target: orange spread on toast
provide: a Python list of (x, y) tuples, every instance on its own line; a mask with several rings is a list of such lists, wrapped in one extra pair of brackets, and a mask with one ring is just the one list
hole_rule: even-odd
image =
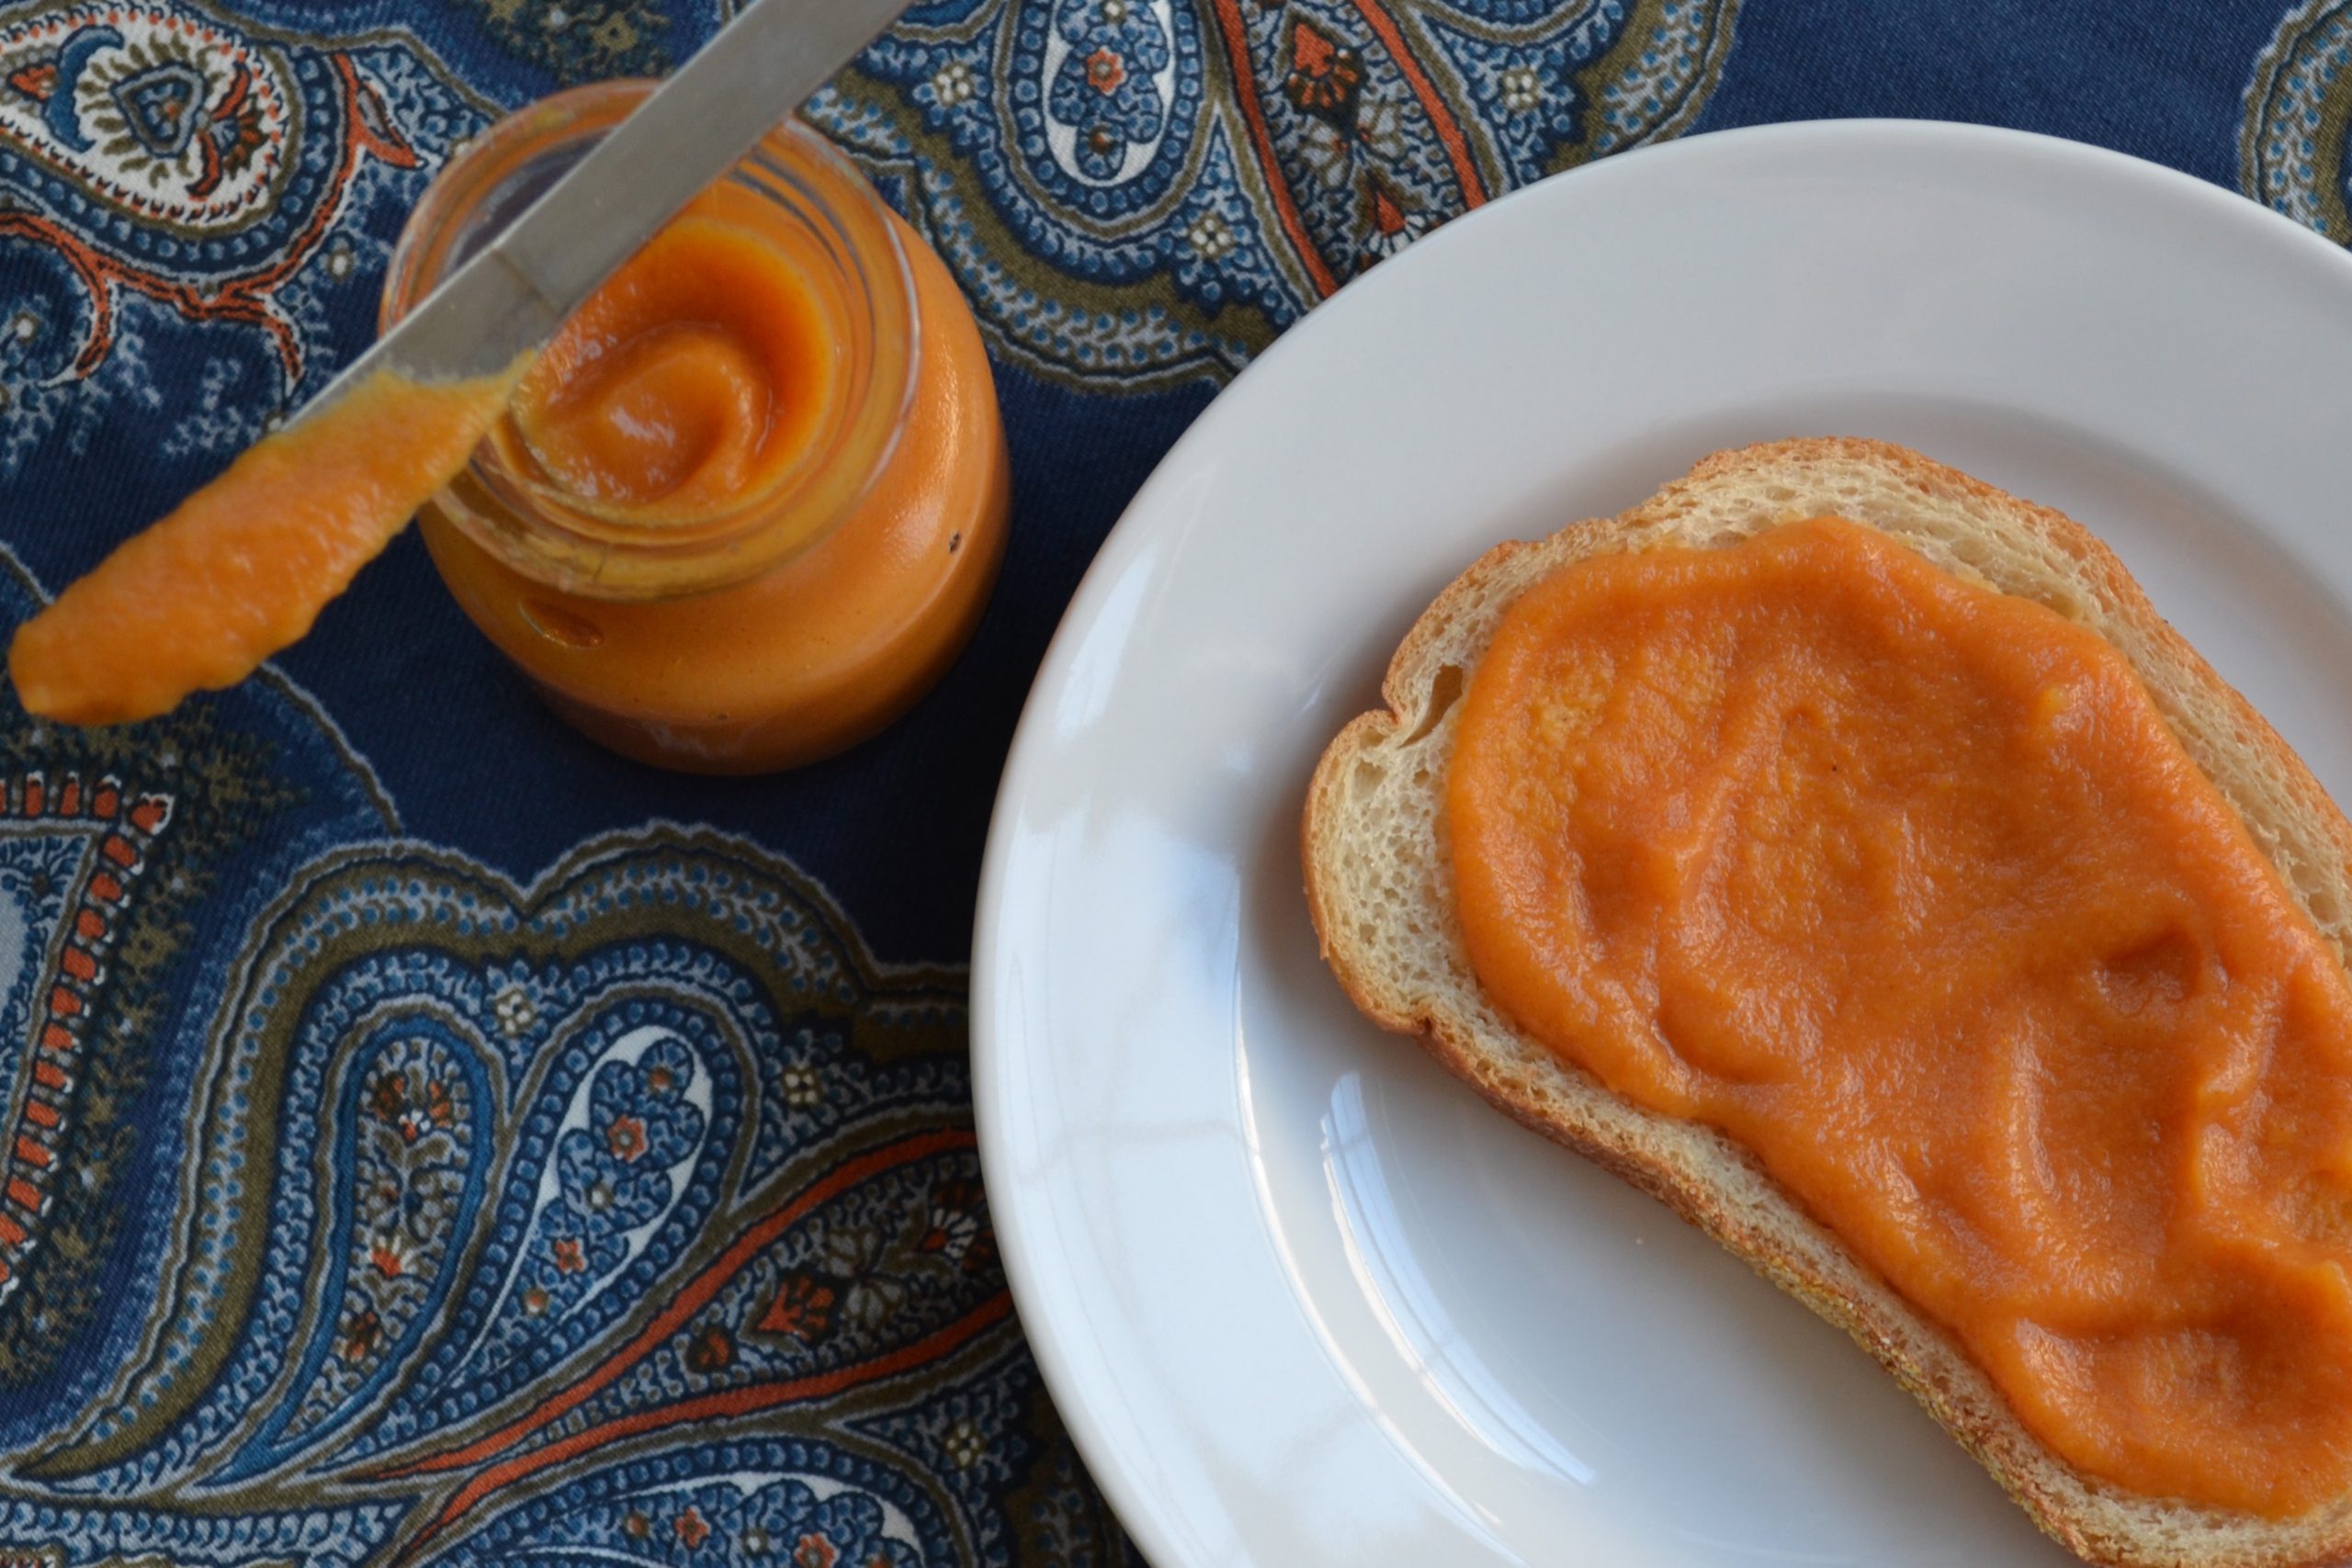
[(1724, 548), (1662, 547), (1588, 558), (1532, 587), (1513, 604), (1467, 686), (1446, 793), (1460, 919), (1480, 985), (1530, 1034), (1631, 1101), (1723, 1130), (1890, 1286), (1953, 1336), (2041, 1441), (2082, 1470), (2132, 1491), (2283, 1517), (2352, 1487), (2352, 980), (2229, 804), (2182, 748), (2127, 659), (2104, 638), (2039, 604), (1962, 581), (1880, 533), (1828, 517), (1781, 526)]

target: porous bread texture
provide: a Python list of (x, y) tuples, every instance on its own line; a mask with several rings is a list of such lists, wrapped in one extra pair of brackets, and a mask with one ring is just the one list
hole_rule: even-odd
[(1628, 513), (1573, 525), (1540, 542), (1498, 545), (1455, 580), (1417, 621), (1394, 656), (1382, 688), (1386, 710), (1360, 715), (1329, 746), (1309, 784), (1302, 828), (1308, 904), (1326, 959), (1358, 1009), (1385, 1028), (1416, 1035), (1436, 1059), (1510, 1115), (1654, 1194), (1855, 1338), (1973, 1452), (2044, 1530), (2090, 1562), (2133, 1568), (2314, 1568), (2352, 1559), (2352, 1496), (2287, 1521), (2135, 1495), (2077, 1471), (2027, 1433), (1975, 1364), (1803, 1211), (1739, 1145), (1705, 1126), (1644, 1111), (1517, 1031), (1485, 995), (1470, 968), (1455, 909), (1442, 801), (1463, 687), (1519, 592), (1567, 563), (1612, 551), (1732, 543), (1786, 522), (1829, 513), (1882, 530), (1961, 577), (2038, 602), (2103, 635), (2132, 661), (2186, 750), (2220, 788), (2339, 956), (2352, 947), (2352, 826), (2273, 729), (2159, 615), (2115, 557), (2078, 524), (1892, 444), (1833, 438), (1786, 441), (1719, 453)]

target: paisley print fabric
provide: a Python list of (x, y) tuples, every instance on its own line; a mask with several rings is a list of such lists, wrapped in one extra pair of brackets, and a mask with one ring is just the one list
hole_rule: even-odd
[[(712, 829), (652, 825), (594, 838), (523, 886), (455, 852), (407, 839), (382, 785), (307, 696), (271, 675), (147, 726), (61, 732), (0, 705), (0, 1100), (10, 1119), (0, 1181), (0, 1553), (53, 1564), (453, 1562), (1124, 1562), (1127, 1550), (1070, 1456), (1011, 1315), (969, 1124), (961, 971), (876, 962), (828, 894), (772, 852)], [(12, 625), (38, 603), (23, 570), (0, 556), (0, 606)]]
[[(202, 1068), (194, 1055), (175, 1048), (170, 1021), (219, 1006), (234, 931), (261, 912), (266, 890), (331, 843), (397, 830), (397, 817), (373, 775), (307, 696), (267, 677), (139, 730), (68, 730), (28, 724), (10, 700), (0, 700), (0, 779), (8, 793), (0, 818), (0, 1093), (8, 1119), (0, 1178), (0, 1451), (18, 1451), (74, 1408), (98, 1402), (109, 1371), (157, 1329), (145, 1287), (178, 1263), (182, 1254), (141, 1210), (162, 1167), (180, 1157), (194, 1129), (172, 1110), (186, 1105)], [(0, 554), (0, 615), (13, 626), (38, 601), (15, 558)]]
[[(368, 310), (399, 221), (454, 140), (483, 124), (493, 107), (401, 33), (373, 29), (325, 43), (169, 0), (16, 6), (0, 12), (0, 226), (10, 287), (0, 362), (8, 388), (0, 468), (21, 462), (34, 446), (130, 405), (166, 403), (165, 444), (234, 449), (322, 381), (356, 344), (334, 333), (334, 316)], [(174, 339), (208, 345), (190, 396), (164, 396), (153, 355), (158, 326)]]
[[(1585, 0), (1570, 6), (1448, 0), (946, 0), (920, 6), (808, 113), (853, 151), (954, 264), (999, 352), (1079, 386), (1142, 387), (1228, 374), (1314, 302), (1443, 220), (1543, 174), (1680, 130), (1699, 111), (1729, 49), (1737, 0)], [(0, 355), (13, 388), (0, 463), (158, 393), (150, 360), (157, 335), (206, 348), (193, 398), (169, 398), (166, 447), (231, 453), (299, 402), (358, 347), (398, 220), (452, 148), (537, 85), (662, 68), (722, 17), (627, 5), (484, 0), (470, 17), (535, 70), (465, 77), (407, 27), (308, 34), (186, 0), (23, 0), (0, 14), (0, 234), (22, 269)], [(184, 330), (221, 322), (252, 329), (226, 336)]]
[(1039, 372), (1085, 386), (1144, 386), (1230, 373), (1317, 300), (1447, 219), (1543, 175), (1681, 130), (1702, 108), (1729, 48), (1738, 0), (1589, 0), (1563, 5), (1493, 0), (941, 0), (920, 6), (809, 111), (889, 186), (956, 267), (1000, 352)]
[[(2228, 0), (2201, 7), (1940, 6), (1907, 0), (923, 0), (807, 108), (951, 263), (994, 351), (1016, 474), (1012, 553), (979, 638), (936, 694), (880, 739), (829, 765), (763, 782), (673, 779), (605, 757), (563, 731), (456, 615), (414, 540), (400, 542), (273, 671), (155, 723), (90, 732), (33, 725), (0, 690), (0, 1564), (1117, 1565), (1136, 1562), (1047, 1401), (999, 1263), (968, 1100), (964, 968), (980, 840), (1013, 716), (1063, 601), (1128, 495), (1216, 387), (1329, 294), (1454, 218), (1545, 175), (1693, 130), (1856, 112), (1986, 119), (2106, 142), (2224, 182), (2340, 241), (2352, 241), (2352, 0)], [(433, 172), (500, 112), (577, 80), (667, 70), (724, 22), (734, 0), (0, 0), (0, 630), (309, 397), (367, 344), (390, 243)], [(1524, 350), (1606, 386), (1571, 336)]]
[[(1124, 1545), (1073, 1466), (1011, 1317), (969, 1126), (960, 971), (874, 961), (824, 891), (755, 845), (710, 831), (655, 825), (587, 842), (526, 888), (451, 852), (404, 840), (365, 773), (297, 695), (263, 684), (88, 750), (17, 720), (0, 843), (0, 962), (19, 1128), (6, 1192), (0, 1544), (80, 1562), (347, 1562), (434, 1554), (454, 1562), (785, 1560), (888, 1564), (1123, 1560)], [(149, 1124), (179, 1135), (148, 1151), (128, 1149), (112, 1100), (137, 1096), (146, 1079), (172, 1111)], [(188, 941), (187, 901), (243, 908), (235, 951)], [(129, 1286), (107, 1305), (75, 1292), (105, 1252)], [(273, 776), (250, 766), (260, 739), (316, 761)], [(221, 870), (243, 857), (278, 867), (226, 893)], [(128, 1211), (170, 1222), (144, 1237), (105, 1224)], [(114, 1354), (70, 1368), (64, 1348), (95, 1338)]]
[(2277, 32), (2257, 59), (2245, 96), (2245, 118), (2240, 137), (2240, 182), (2246, 194), (2342, 243), (2352, 243), (2352, 0), (2308, 0), (2280, 20)]

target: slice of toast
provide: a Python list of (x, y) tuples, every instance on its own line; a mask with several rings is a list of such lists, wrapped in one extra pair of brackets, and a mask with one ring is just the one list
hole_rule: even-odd
[(1702, 1125), (1642, 1110), (1520, 1032), (1485, 995), (1469, 966), (1456, 911), (1442, 805), (1461, 692), (1507, 610), (1521, 591), (1569, 562), (1613, 551), (1730, 543), (1787, 521), (1830, 513), (1884, 531), (1955, 574), (2042, 604), (2102, 634), (2130, 659), (2181, 742), (2232, 804), (2340, 959), (2352, 950), (2352, 827), (2279, 736), (2162, 619), (2115, 557), (2078, 524), (1894, 446), (1854, 439), (1805, 439), (1722, 452), (1622, 516), (1577, 524), (1538, 543), (1504, 543), (1470, 566), (1419, 618), (1394, 656), (1382, 687), (1386, 711), (1360, 715), (1329, 744), (1311, 781), (1302, 824), (1306, 889), (1324, 955), (1357, 1008), (1386, 1029), (1416, 1034), (1433, 1056), (1505, 1112), (1652, 1193), (1849, 1335), (1913, 1393), (2051, 1535), (2093, 1563), (2145, 1568), (2312, 1568), (2352, 1556), (2352, 1495), (2285, 1521), (2135, 1495), (2079, 1472), (2032, 1437), (1957, 1344), (1846, 1251), (1731, 1140)]

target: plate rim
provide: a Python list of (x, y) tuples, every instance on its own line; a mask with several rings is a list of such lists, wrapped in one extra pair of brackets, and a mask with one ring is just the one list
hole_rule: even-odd
[(1151, 515), (1195, 450), (1213, 446), (1242, 388), (1272, 379), (1272, 372), (1377, 305), (1377, 298), (1432, 265), (1426, 258), (1476, 241), (1495, 209), (1566, 199), (1563, 192), (1664, 165), (1739, 158), (1760, 145), (1781, 143), (1792, 157), (1825, 145), (1833, 152), (1916, 145), (1939, 154), (2072, 164), (2087, 181), (2143, 189), (2151, 200), (2202, 205), (2216, 224), (2239, 226), (2252, 243), (2279, 245), (2323, 262), (2352, 291), (2352, 251), (2235, 188), (2116, 149), (2038, 131), (1966, 121), (1879, 116), (1787, 120), (1696, 132), (1634, 147), (1521, 186), (1443, 224), (1396, 257), (1354, 277), (1310, 310), (1217, 391), (1157, 463), (1106, 533), (1057, 620), (1023, 701), (991, 806), (978, 887), (969, 985), (970, 1075), (981, 1174), (1015, 1313), (1053, 1404), (1089, 1472), (1138, 1551), (1159, 1568), (1204, 1568), (1182, 1551), (1161, 1492), (1108, 1434), (1061, 1337), (1069, 1331), (1040, 1275), (1037, 1245), (1016, 1197), (1022, 1189), (1002, 1145), (1006, 1079), (1018, 1051), (998, 1033), (1000, 973), (1010, 943), (1002, 917), (1021, 803), (1050, 742), (1051, 716), (1079, 649), (1113, 585), (1150, 539)]

